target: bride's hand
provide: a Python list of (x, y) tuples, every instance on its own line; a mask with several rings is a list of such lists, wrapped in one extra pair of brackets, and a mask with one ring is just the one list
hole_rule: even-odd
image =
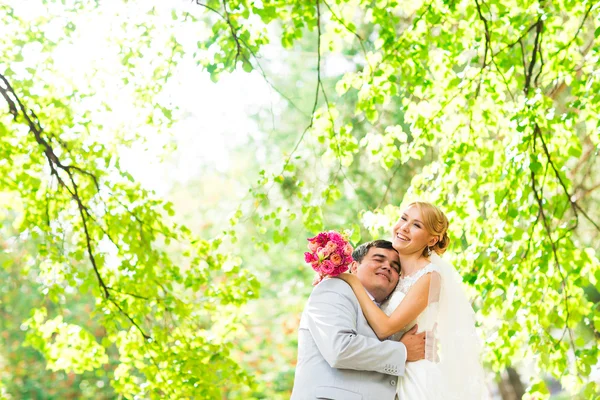
[(349, 273), (343, 273), (335, 277), (343, 280), (347, 283), (352, 287), (354, 287), (358, 284), (360, 284), (360, 282), (357, 276)]

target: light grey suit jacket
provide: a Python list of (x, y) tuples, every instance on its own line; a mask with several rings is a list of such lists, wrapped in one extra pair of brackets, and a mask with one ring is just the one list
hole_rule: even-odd
[(291, 400), (333, 399), (338, 400), (391, 400), (395, 399), (397, 377), (403, 375), (406, 359), (406, 348), (402, 343), (391, 341), (380, 341), (368, 324), (363, 314), (357, 299), (349, 285), (339, 279), (326, 279), (315, 287), (305, 308), (300, 322), (298, 344), (298, 358)]

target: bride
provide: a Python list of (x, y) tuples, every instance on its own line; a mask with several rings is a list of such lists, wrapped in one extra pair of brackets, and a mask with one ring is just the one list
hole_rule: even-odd
[(346, 273), (338, 276), (351, 286), (358, 299), (366, 319), (381, 340), (388, 338), (397, 340), (416, 324), (419, 332), (426, 332), (426, 355), (424, 360), (407, 363), (404, 377), (398, 378), (397, 391), (399, 400), (478, 400), (486, 398), (483, 369), (479, 360), (479, 339), (475, 330), (474, 313), (461, 286), (461, 278), (454, 268), (440, 257), (449, 246), (448, 220), (441, 210), (433, 204), (422, 202), (413, 202), (404, 212), (393, 228), (393, 245), (399, 254), (401, 266), (401, 273), (398, 285), (386, 302), (380, 308), (372, 301), (356, 276)]

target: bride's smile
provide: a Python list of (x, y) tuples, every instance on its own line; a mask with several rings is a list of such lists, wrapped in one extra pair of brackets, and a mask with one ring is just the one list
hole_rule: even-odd
[(407, 242), (411, 240), (409, 239), (405, 236), (404, 236), (399, 233), (397, 233), (396, 238), (397, 238), (402, 241), (406, 241)]
[(424, 217), (417, 207), (411, 206), (404, 212), (393, 228), (393, 243), (394, 247), (399, 253), (404, 254), (421, 253), (425, 247), (433, 245), (438, 240), (425, 229), (425, 225), (423, 221)]

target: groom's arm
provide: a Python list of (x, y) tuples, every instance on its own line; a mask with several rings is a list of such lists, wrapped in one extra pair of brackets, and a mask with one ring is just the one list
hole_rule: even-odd
[(353, 294), (349, 286), (341, 280), (328, 280), (321, 283), (312, 294), (307, 305), (307, 322), (308, 328), (319, 350), (329, 365), (333, 368), (373, 371), (393, 375), (403, 375), (406, 361), (406, 348), (402, 343), (391, 341), (380, 341), (376, 338), (357, 334), (357, 305), (350, 299)]

